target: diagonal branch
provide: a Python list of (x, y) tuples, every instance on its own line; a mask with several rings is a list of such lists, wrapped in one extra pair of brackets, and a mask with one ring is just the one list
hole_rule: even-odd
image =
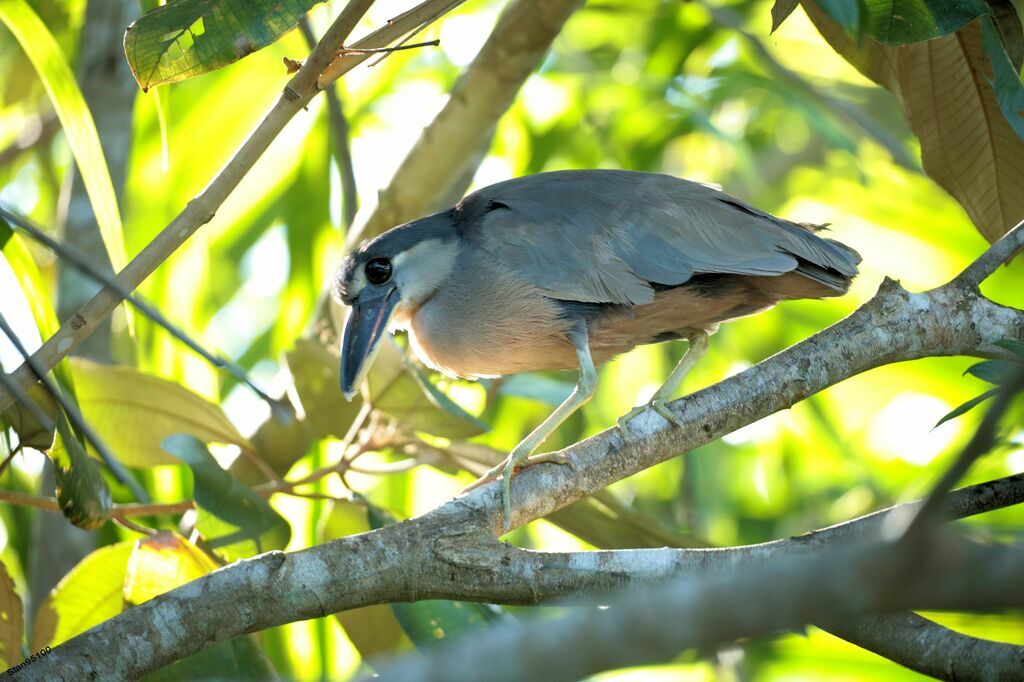
[[(497, 485), (491, 484), (460, 497), (416, 519), (289, 554), (275, 552), (233, 565), (129, 610), (56, 648), (43, 662), (43, 676), (87, 677), (91, 674), (138, 676), (217, 641), (284, 623), (380, 602), (443, 598), (531, 604), (585, 590), (610, 590), (626, 582), (658, 580), (678, 574), (752, 569), (776, 559), (808, 558), (823, 548), (876, 534), (882, 517), (876, 515), (799, 538), (741, 548), (629, 550), (566, 554), (529, 552), (499, 543), (495, 536), (502, 524)], [(607, 431), (566, 449), (577, 468), (541, 464), (521, 471), (513, 481), (514, 525), (538, 518), (625, 477), (701, 445), (799, 401), (831, 385), (876, 366), (933, 355), (980, 355), (997, 353), (996, 340), (1024, 337), (1024, 312), (998, 305), (958, 282), (913, 295), (887, 279), (875, 297), (839, 323), (740, 374), (670, 404), (688, 428), (673, 428), (656, 415), (636, 418), (637, 441), (623, 443), (617, 432)], [(1024, 477), (1014, 477), (979, 488), (970, 488), (942, 498), (942, 517), (1021, 501)], [(892, 608), (929, 605), (895, 600)]]
[(437, 209), (434, 202), (447, 194), (450, 186), (456, 183), (480, 147), (490, 140), (495, 123), (508, 110), (524, 82), (540, 65), (550, 46), (572, 13), (582, 5), (585, 0), (550, 0), (541, 4), (530, 0), (515, 0), (506, 7), (484, 46), (455, 84), (443, 109), (425, 129), (379, 198), (377, 207), (361, 229), (350, 234), (347, 241), (351, 244), (375, 236), (386, 229)]
[[(189, 202), (179, 215), (144, 248), (117, 276), (118, 285), (131, 292), (204, 224), (212, 220), (217, 210), (284, 127), (322, 89), (372, 55), (347, 53), (336, 57), (344, 42), (374, 0), (351, 0), (325, 34), (304, 64), (284, 88), (281, 97), (220, 173), (201, 194)], [(104, 288), (86, 304), (34, 354), (38, 366), (50, 370), (95, 329), (95, 324), (110, 314), (123, 299), (115, 290)], [(384, 26), (350, 46), (357, 48), (383, 47), (457, 6), (464, 0), (426, 0), (422, 4), (392, 20)], [(23, 388), (36, 381), (28, 365), (24, 364), (11, 375)], [(14, 402), (10, 393), (0, 388), (0, 413)]]

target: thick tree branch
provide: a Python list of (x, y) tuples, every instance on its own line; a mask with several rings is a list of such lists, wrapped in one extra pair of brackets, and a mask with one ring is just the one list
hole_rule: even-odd
[[(371, 56), (366, 54), (336, 55), (373, 0), (350, 0), (303, 65), (285, 87), (281, 97), (216, 178), (116, 276), (119, 286), (132, 291), (198, 229), (213, 218), (217, 210), (292, 117), (302, 110), (320, 90)], [(39, 365), (50, 370), (74, 348), (93, 332), (98, 322), (106, 318), (123, 299), (115, 290), (104, 288), (86, 304), (34, 354)], [(422, 4), (392, 20), (385, 26), (353, 44), (354, 48), (383, 47), (460, 4), (464, 0), (426, 0)], [(21, 386), (27, 387), (36, 380), (30, 368), (24, 364), (11, 375)], [(0, 387), (0, 413), (13, 404), (13, 396)]]
[(974, 638), (952, 630), (911, 612), (870, 616), (854, 619), (842, 623), (834, 622), (821, 626), (826, 631), (920, 673), (945, 680), (968, 680), (981, 678), (1011, 682), (1024, 679), (1024, 647), (1015, 645)]
[(825, 618), (848, 619), (859, 615), (917, 607), (947, 609), (1024, 606), (1024, 590), (1018, 577), (1024, 569), (1024, 547), (982, 546), (947, 536), (930, 536), (919, 543), (854, 543), (804, 557), (788, 557), (754, 565), (735, 566), (696, 577), (688, 575), (651, 590), (630, 590), (605, 603), (609, 607), (600, 611), (588, 607), (558, 620), (485, 630), (431, 651), (411, 654), (395, 664), (378, 667), (379, 679), (409, 682), (475, 680), (483, 669), (489, 681), (534, 679), (574, 681), (601, 671), (668, 659), (684, 650), (712, 648), (741, 637), (763, 636)]
[[(737, 581), (798, 555), (806, 560), (794, 574), (809, 580), (832, 566), (807, 555), (878, 530), (878, 515), (799, 538), (747, 547), (721, 549), (629, 550), (567, 554), (528, 552), (496, 542), (502, 523), (496, 483), (458, 498), (417, 519), (289, 554), (274, 552), (223, 569), (127, 611), (56, 648), (40, 665), (43, 677), (82, 679), (93, 675), (138, 676), (212, 643), (276, 625), (375, 603), (440, 597), (511, 603), (535, 603), (586, 590), (610, 590), (630, 582), (648, 582), (686, 573), (743, 571)], [(625, 444), (617, 431), (609, 430), (566, 449), (577, 466), (538, 465), (519, 472), (513, 483), (514, 525), (526, 523), (648, 467), (692, 449), (793, 404), (833, 384), (880, 365), (934, 355), (984, 355), (1000, 353), (995, 340), (1024, 337), (1024, 312), (995, 304), (981, 296), (976, 287), (956, 281), (925, 293), (910, 293), (887, 279), (873, 298), (837, 324), (733, 377), (669, 404), (688, 428), (673, 427), (656, 415), (640, 416), (631, 423), (637, 439)], [(940, 518), (965, 508), (992, 507), (1021, 501), (1021, 476), (990, 485), (953, 493), (942, 499)], [(951, 587), (949, 575), (938, 572), (935, 583), (904, 591), (885, 604), (885, 608), (963, 606), (966, 602), (943, 601), (943, 594), (971, 597), (973, 606), (994, 605), (995, 593), (929, 592), (935, 585)], [(993, 563), (970, 567), (971, 585), (982, 591), (1021, 583), (1004, 581), (1003, 569), (1024, 570), (1019, 551), (982, 549), (960, 544), (967, 556), (979, 552)], [(1014, 252), (1020, 229), (992, 246), (989, 253)], [(925, 568), (960, 566), (956, 553)], [(880, 566), (894, 560), (886, 550), (870, 549)], [(838, 584), (831, 577), (823, 584), (821, 596), (831, 597)], [(809, 609), (799, 617), (822, 618), (836, 613)], [(721, 627), (726, 634), (743, 624), (731, 619)], [(1022, 597), (1002, 591), (1003, 606)], [(771, 627), (784, 627), (788, 619), (780, 617)], [(874, 566), (859, 554), (850, 558)], [(709, 601), (686, 607), (705, 608)]]

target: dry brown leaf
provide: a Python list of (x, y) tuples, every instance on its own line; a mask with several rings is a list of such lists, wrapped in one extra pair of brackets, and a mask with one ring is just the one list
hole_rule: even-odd
[(821, 34), (833, 48), (866, 76), (895, 94), (912, 130), (921, 141), (923, 166), (928, 175), (960, 202), (977, 228), (991, 243), (1024, 218), (1024, 142), (1013, 131), (1000, 109), (991, 85), (992, 69), (983, 51), (980, 21), (974, 21), (957, 32), (937, 39), (900, 47), (887, 47), (866, 38), (860, 47), (812, 2), (804, 2), (804, 9)]

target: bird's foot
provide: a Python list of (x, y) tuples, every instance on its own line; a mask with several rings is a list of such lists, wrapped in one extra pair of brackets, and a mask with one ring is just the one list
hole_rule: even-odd
[(566, 464), (574, 468), (574, 462), (571, 457), (561, 452), (544, 453), (530, 456), (530, 450), (519, 445), (509, 455), (505, 460), (491, 469), (478, 479), (464, 488), (463, 493), (470, 491), (485, 484), (501, 478), (502, 486), (503, 531), (507, 532), (510, 528), (512, 515), (511, 510), (510, 485), (512, 477), (516, 470), (522, 467), (542, 463)]
[(633, 435), (629, 429), (628, 423), (636, 417), (650, 409), (654, 410), (658, 414), (669, 422), (681, 428), (686, 427), (681, 418), (668, 408), (666, 399), (655, 397), (648, 404), (635, 407), (617, 420), (617, 424), (624, 439), (628, 442), (634, 440)]

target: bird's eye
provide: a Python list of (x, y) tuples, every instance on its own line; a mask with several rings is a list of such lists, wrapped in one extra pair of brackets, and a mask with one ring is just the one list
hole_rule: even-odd
[(378, 285), (385, 283), (391, 278), (392, 272), (392, 264), (387, 258), (375, 258), (367, 262), (365, 269), (367, 279), (371, 284)]

